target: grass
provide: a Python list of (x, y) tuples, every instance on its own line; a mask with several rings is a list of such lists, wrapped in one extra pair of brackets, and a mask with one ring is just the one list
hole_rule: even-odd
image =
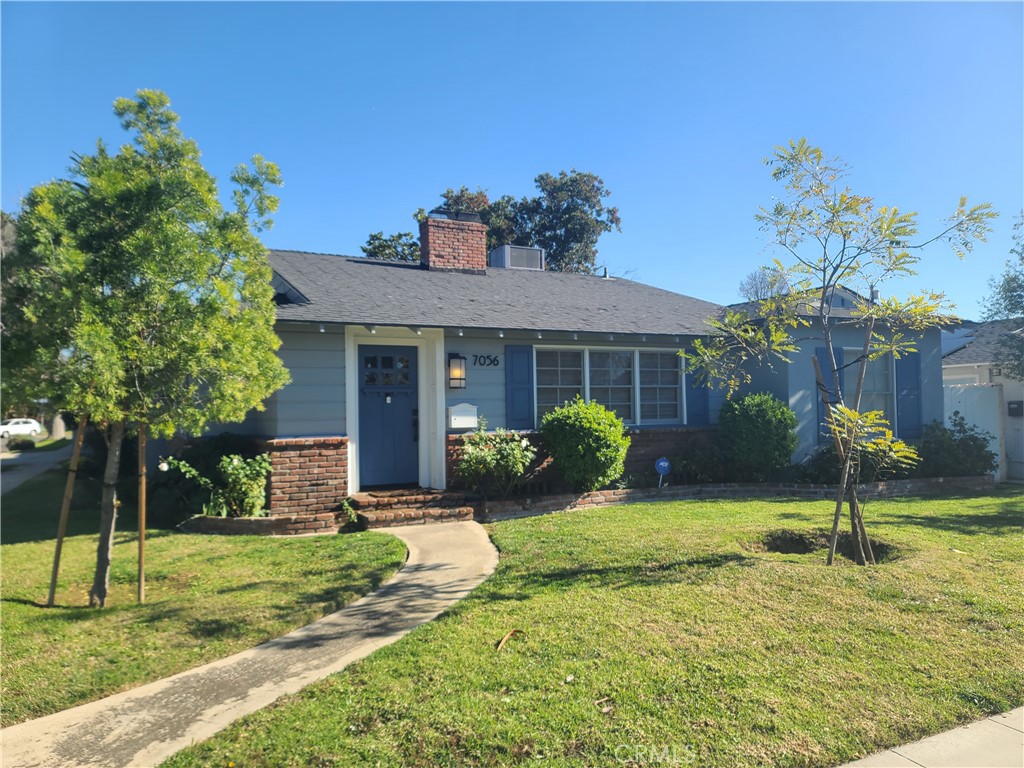
[(71, 707), (238, 652), (314, 620), (367, 593), (395, 572), (405, 558), (404, 544), (392, 537), (374, 533), (305, 538), (229, 537), (190, 535), (154, 529), (147, 533), (147, 603), (135, 603), (137, 586), (135, 521), (126, 513), (119, 521), (107, 608), (101, 610), (86, 608), (95, 562), (98, 487), (95, 481), (80, 480), (63, 553), (55, 607), (45, 609), (64, 474), (51, 471), (2, 496), (2, 631), (0, 696), (4, 726)]
[(35, 443), (35, 451), (47, 451), (58, 450), (72, 443), (71, 438), (65, 437), (66, 438), (52, 439), (48, 437)]
[[(703, 766), (831, 766), (1024, 703), (1024, 546), (1020, 532), (1024, 509), (1018, 488), (985, 497), (875, 501), (865, 509), (871, 535), (891, 547), (886, 563), (862, 569), (843, 559), (837, 567), (824, 567), (824, 551), (787, 555), (765, 549), (768, 534), (788, 529), (813, 542), (831, 520), (831, 503), (798, 501), (717, 501), (653, 504), (587, 511), (504, 522), (489, 527), (502, 558), (496, 575), (444, 616), (342, 672), (244, 719), (212, 739), (173, 756), (164, 766), (508, 766), (612, 766), (671, 763)], [(496, 644), (516, 628), (502, 649)]]

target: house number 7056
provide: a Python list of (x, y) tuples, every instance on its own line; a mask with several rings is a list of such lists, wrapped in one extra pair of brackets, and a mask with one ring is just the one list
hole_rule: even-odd
[(473, 354), (473, 365), (478, 367), (483, 366), (495, 367), (500, 365), (500, 357), (493, 355), (481, 355)]

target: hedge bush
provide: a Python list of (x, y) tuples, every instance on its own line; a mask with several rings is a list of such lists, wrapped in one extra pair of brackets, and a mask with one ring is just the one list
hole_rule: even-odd
[(952, 426), (948, 428), (937, 421), (925, 426), (918, 450), (921, 460), (916, 473), (922, 477), (955, 477), (984, 475), (995, 471), (998, 465), (996, 454), (988, 448), (993, 436), (973, 425), (969, 425), (959, 411), (954, 411), (950, 419)]
[(578, 397), (544, 416), (539, 431), (552, 457), (553, 465), (576, 490), (592, 491), (608, 485), (623, 474), (625, 456), (631, 443), (622, 421), (613, 413), (597, 402), (586, 403)]
[(36, 445), (34, 440), (30, 437), (13, 437), (8, 440), (6, 449), (10, 451), (15, 452), (35, 449)]
[(719, 433), (723, 454), (737, 481), (746, 482), (762, 482), (775, 479), (789, 466), (792, 454), (798, 443), (796, 432), (797, 421), (795, 413), (781, 401), (768, 393), (757, 393), (735, 400), (728, 400), (721, 409), (719, 420)]

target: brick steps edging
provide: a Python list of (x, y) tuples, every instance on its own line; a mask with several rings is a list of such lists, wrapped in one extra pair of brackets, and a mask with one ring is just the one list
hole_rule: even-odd
[[(477, 520), (489, 522), (556, 512), (652, 501), (670, 501), (700, 499), (757, 498), (789, 497), (814, 500), (834, 498), (837, 489), (835, 485), (783, 483), (723, 483), (640, 489), (622, 489), (606, 490), (583, 494), (563, 494), (524, 499), (479, 502), (477, 506)], [(937, 478), (898, 480), (859, 485), (857, 490), (865, 498), (889, 498), (910, 495), (957, 491), (992, 491), (995, 485), (993, 475), (971, 477)]]
[(361, 529), (375, 529), (395, 526), (462, 521), (472, 521), (475, 516), (475, 509), (471, 506), (454, 507), (389, 508), (384, 510), (374, 511), (366, 511), (358, 513), (358, 524)]

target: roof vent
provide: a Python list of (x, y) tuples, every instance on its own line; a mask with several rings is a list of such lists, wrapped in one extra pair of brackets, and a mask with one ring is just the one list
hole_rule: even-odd
[(490, 251), (488, 261), (488, 266), (493, 268), (522, 269), (540, 271), (545, 270), (545, 251), (539, 248), (510, 245), (503, 245)]

